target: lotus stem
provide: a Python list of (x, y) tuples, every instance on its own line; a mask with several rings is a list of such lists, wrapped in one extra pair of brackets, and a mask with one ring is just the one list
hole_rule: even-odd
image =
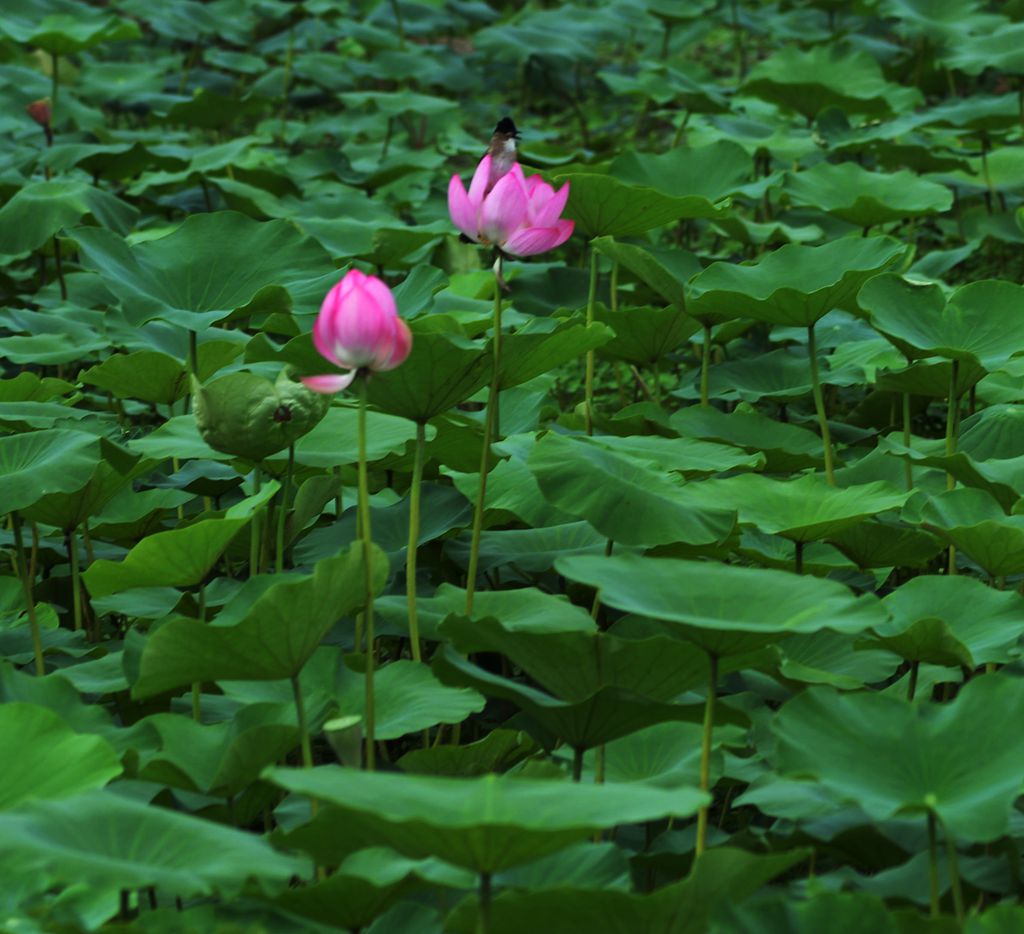
[[(250, 539), (249, 572), (250, 578), (259, 574), (260, 569), (261, 545), (261, 524), (262, 512), (258, 511), (253, 515), (250, 525)], [(259, 465), (255, 465), (253, 479), (253, 491), (254, 495), (259, 493), (261, 488), (261, 477)]]
[(574, 747), (573, 753), (572, 780), (577, 783), (581, 781), (584, 758), (584, 749), (581, 747)]
[(421, 662), (421, 652), (419, 636), (417, 601), (417, 568), (418, 542), (420, 530), (421, 492), (426, 436), (426, 428), (424, 422), (417, 422), (413, 471), (410, 489), (410, 509), (406, 567), (406, 587), (410, 642), (413, 661)]
[(364, 561), (365, 597), (364, 617), (366, 654), (364, 723), (365, 744), (364, 765), (367, 771), (373, 771), (375, 767), (375, 706), (374, 683), (375, 652), (372, 542), (367, 463), (367, 429), (366, 422), (367, 400), (367, 373), (361, 373), (357, 378), (359, 399), (358, 434), (358, 457), (359, 510)]
[(940, 900), (938, 870), (938, 862), (936, 836), (936, 818), (934, 812), (929, 810), (927, 817), (928, 838), (929, 846), (929, 876), (930, 910), (931, 917), (936, 918), (940, 916)]
[[(585, 376), (585, 422), (587, 435), (593, 435), (593, 391), (594, 381), (595, 351), (591, 349), (586, 353)], [(593, 324), (597, 289), (598, 273), (597, 254), (591, 243), (590, 248), (590, 270), (588, 296), (586, 314), (586, 323), (588, 327)]]
[(702, 321), (703, 337), (701, 359), (700, 391), (701, 407), (709, 407), (709, 377), (712, 335), (711, 325), (709, 321)]
[(286, 519), (294, 472), (295, 454), (295, 447), (293, 443), (289, 445), (287, 465), (284, 481), (280, 494), (279, 510), (277, 520), (275, 558), (275, 573), (282, 573), (284, 568)]
[[(942, 821), (942, 826), (947, 852), (947, 866), (949, 874), (955, 914), (958, 923), (962, 926), (964, 921), (964, 903), (955, 842), (946, 824)], [(936, 816), (937, 821), (942, 819)]]
[(815, 406), (823, 443), (825, 470), (827, 480), (830, 485), (835, 485), (835, 481), (833, 469), (833, 454), (830, 430), (828, 423), (823, 394), (820, 382), (818, 365), (815, 333), (813, 323), (808, 328), (808, 347), (810, 371)]
[[(192, 701), (192, 717), (195, 722), (201, 723), (201, 682), (193, 682), (191, 695)], [(198, 595), (199, 601), (199, 609), (198, 618), (201, 623), (206, 623), (206, 600), (205, 581), (200, 583)]]
[(33, 578), (29, 564), (26, 560), (23, 540), (21, 515), (15, 510), (11, 514), (15, 547), (15, 561), (22, 586), (30, 627), (36, 675), (41, 677), (45, 675), (45, 669), (40, 628), (35, 609)]
[[(710, 763), (718, 673), (718, 657), (714, 654), (708, 653), (709, 670), (702, 736), (699, 786), (701, 791), (708, 792), (710, 787)], [(705, 850), (707, 833), (709, 805), (705, 804), (699, 808), (695, 849), (695, 858), (699, 858)]]
[(476, 930), (477, 934), (490, 934), (490, 917), (492, 892), (491, 873), (487, 872), (481, 872), (479, 882), (479, 900)]
[(500, 255), (495, 265), (496, 278), (493, 317), (493, 347), (494, 351), (493, 372), (483, 420), (484, 437), (482, 445), (478, 488), (473, 520), (469, 563), (467, 571), (466, 615), (471, 617), (476, 584), (480, 542), (486, 497), (487, 479), (492, 432), (497, 434), (498, 402), (500, 383), (501, 314), (502, 310), (501, 293), (501, 269), (502, 261)]
[[(951, 372), (948, 396), (945, 442), (945, 454), (948, 459), (955, 455), (957, 444), (957, 432), (959, 397), (957, 392), (958, 374), (958, 361), (954, 359), (951, 363)], [(948, 552), (948, 574), (953, 576), (957, 574), (955, 546), (950, 545)], [(955, 486), (955, 479), (952, 473), (947, 470), (947, 490), (953, 490)]]
[(609, 284), (610, 292), (610, 310), (615, 313), (618, 309), (618, 285), (619, 263), (616, 259), (612, 265)]
[(71, 529), (66, 534), (66, 542), (71, 575), (73, 606), (73, 625), (75, 631), (80, 631), (82, 627), (83, 611), (80, 586), (80, 571), (76, 529)]

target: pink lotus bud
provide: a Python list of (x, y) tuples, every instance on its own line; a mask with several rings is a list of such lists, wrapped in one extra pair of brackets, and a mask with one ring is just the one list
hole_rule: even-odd
[(393, 369), (401, 364), (411, 352), (412, 337), (408, 327), (398, 315), (393, 295), (384, 282), (352, 268), (328, 293), (323, 302), (313, 329), (313, 342), (320, 354), (335, 365), (352, 371), (346, 374), (303, 377), (303, 383), (315, 392), (332, 393), (344, 389), (353, 381), (360, 370), (383, 371)]
[(26, 106), (26, 111), (31, 118), (41, 126), (45, 128), (50, 126), (52, 115), (51, 103), (49, 98), (44, 98), (32, 102)]
[(488, 186), (492, 173), (492, 157), (486, 154), (477, 167), (467, 193), (458, 175), (453, 175), (449, 183), (448, 198), (450, 215), (455, 226), (472, 241), (484, 244), (493, 244), (510, 255), (525, 256), (544, 252), (564, 243), (573, 232), (574, 222), (560, 218), (570, 193), (568, 182), (557, 192), (537, 174), (526, 178), (519, 163), (515, 164), (488, 191)]

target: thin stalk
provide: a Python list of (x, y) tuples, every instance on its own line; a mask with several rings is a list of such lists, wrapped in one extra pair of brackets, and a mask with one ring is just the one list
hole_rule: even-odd
[(703, 337), (701, 360), (700, 393), (701, 407), (709, 407), (709, 374), (712, 338), (711, 331), (711, 325), (709, 321), (702, 321)]
[(573, 781), (578, 783), (581, 779), (584, 759), (584, 751), (582, 747), (575, 747), (574, 750), (572, 772)]
[(613, 313), (618, 310), (618, 282), (619, 264), (616, 259), (612, 265), (610, 276), (610, 309)]
[[(305, 706), (298, 675), (294, 675), (290, 678), (297, 717), (297, 721), (300, 737), (302, 764), (304, 768), (313, 768), (313, 761), (310, 734)], [(314, 814), (316, 809), (314, 805)]]
[(808, 349), (813, 395), (823, 443), (826, 478), (829, 484), (835, 485), (833, 469), (833, 455), (831, 437), (819, 375), (814, 324), (808, 326)]
[(75, 631), (80, 631), (82, 627), (83, 612), (80, 583), (80, 570), (76, 529), (71, 529), (67, 534), (66, 542), (70, 567), (73, 593), (73, 625)]
[(413, 660), (417, 662), (421, 661), (421, 652), (419, 636), (417, 601), (417, 558), (420, 527), (421, 491), (426, 437), (425, 424), (417, 421), (413, 472), (410, 489), (410, 511), (406, 569), (406, 587), (409, 627), (409, 635)]
[[(595, 353), (592, 349), (587, 351), (585, 375), (585, 415), (586, 431), (588, 435), (593, 435), (593, 396)], [(591, 243), (590, 250), (590, 271), (586, 318), (586, 323), (588, 327), (593, 323), (597, 289), (598, 275), (597, 254)]]
[[(903, 439), (904, 446), (909, 449), (911, 446), (911, 417), (910, 394), (905, 391), (902, 395)], [(908, 490), (913, 490), (913, 464), (909, 458), (904, 461), (906, 484)]]
[[(708, 653), (709, 671), (702, 737), (700, 768), (700, 789), (705, 792), (709, 791), (710, 783), (710, 763), (718, 671), (718, 659), (716, 655)], [(694, 858), (698, 858), (705, 852), (708, 822), (708, 805), (703, 805), (698, 812), (697, 832)]]
[(931, 917), (936, 918), (940, 916), (940, 900), (938, 870), (938, 860), (936, 838), (936, 818), (934, 812), (928, 811), (927, 822), (929, 846), (929, 875), (930, 909)]
[[(192, 701), (192, 716), (194, 721), (198, 723), (201, 722), (201, 682), (193, 682), (191, 695)], [(206, 599), (205, 582), (201, 582), (199, 586), (199, 621), (204, 624), (206, 620)]]
[(288, 459), (284, 482), (281, 490), (276, 534), (275, 565), (275, 573), (283, 573), (284, 567), (286, 519), (294, 472), (295, 454), (294, 442), (288, 447)]
[(794, 542), (795, 554), (795, 573), (803, 575), (803, 555), (805, 543), (798, 540)]
[[(958, 361), (954, 359), (951, 363), (951, 373), (948, 397), (945, 442), (945, 453), (947, 458), (951, 457), (956, 451), (959, 398), (957, 394), (958, 370)], [(950, 545), (948, 551), (948, 574), (953, 576), (957, 574), (955, 546)], [(947, 490), (955, 489), (955, 479), (951, 473), (947, 472)]]
[(36, 674), (41, 677), (45, 674), (40, 628), (35, 609), (33, 578), (30, 574), (29, 566), (26, 561), (22, 531), (22, 524), (21, 515), (14, 510), (11, 514), (15, 546), (15, 562), (21, 582), (30, 626)]
[(964, 922), (964, 903), (955, 842), (946, 824), (942, 822), (947, 854), (947, 862), (950, 879), (955, 915), (958, 923), (962, 926)]
[(51, 126), (56, 122), (56, 111), (58, 100), (60, 82), (59, 77), (59, 56), (56, 54), (52, 54), (51, 59), (52, 65), (51, 86)]
[(493, 316), (493, 345), (494, 351), (493, 372), (483, 422), (484, 435), (481, 452), (480, 476), (474, 512), (469, 563), (467, 573), (466, 616), (471, 616), (476, 584), (480, 542), (486, 497), (487, 479), (492, 432), (496, 432), (498, 396), (500, 387), (501, 281), (501, 260), (500, 255), (495, 267), (496, 277)]
[[(258, 575), (260, 568), (261, 544), (261, 525), (262, 511), (257, 511), (250, 522), (250, 543), (249, 568), (250, 578)], [(261, 488), (261, 478), (260, 469), (257, 464), (254, 469), (254, 477), (253, 481), (254, 495), (259, 493)]]
[(365, 575), (365, 601), (364, 616), (366, 655), (365, 680), (365, 745), (364, 764), (367, 771), (373, 771), (375, 766), (375, 706), (374, 683), (375, 649), (373, 589), (372, 541), (369, 499), (367, 457), (367, 432), (366, 421), (367, 399), (367, 374), (361, 374), (357, 379), (359, 394), (358, 439), (359, 453), (358, 477), (359, 487), (359, 510), (361, 522)]
[(479, 883), (479, 903), (476, 930), (477, 934), (490, 934), (490, 919), (492, 892), (491, 874), (487, 872), (481, 872)]
[(67, 300), (68, 294), (63, 270), (62, 253), (62, 249), (58, 235), (53, 235), (53, 245), (55, 265), (55, 269), (59, 284), (61, 296), (62, 300)]

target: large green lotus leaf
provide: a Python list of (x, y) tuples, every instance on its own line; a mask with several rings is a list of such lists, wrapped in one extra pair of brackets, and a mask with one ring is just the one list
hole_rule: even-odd
[[(358, 463), (358, 408), (353, 405), (333, 405), (322, 420), (296, 443), (295, 462), (309, 467), (328, 468)], [(371, 411), (367, 415), (367, 457), (370, 462), (382, 459), (391, 454), (401, 454), (416, 435), (416, 426), (413, 421), (393, 415)], [(436, 435), (436, 428), (428, 425), (426, 435), (428, 442)]]
[(490, 732), (482, 739), (466, 745), (444, 745), (410, 750), (399, 760), (398, 765), (403, 771), (424, 774), (454, 776), (477, 776), (489, 773), (501, 773), (533, 751), (535, 746), (531, 739), (522, 731), (499, 728)]
[(101, 363), (89, 368), (78, 376), (81, 381), (112, 392), (120, 398), (134, 398), (146, 402), (169, 405), (179, 400), (188, 392), (188, 377), (185, 369), (179, 361), (166, 354), (155, 351), (139, 351), (129, 354), (113, 354)]
[(835, 164), (823, 162), (805, 171), (790, 174), (786, 188), (794, 203), (817, 207), (836, 217), (864, 228), (905, 218), (922, 216), (947, 211), (952, 205), (952, 193), (947, 187), (921, 178), (913, 172), (905, 170), (892, 173), (871, 172), (852, 162)]
[(958, 34), (957, 39), (942, 55), (942, 59), (948, 66), (973, 76), (991, 68), (1001, 73), (1024, 75), (1024, 23), (999, 23), (998, 27), (987, 34), (970, 35)]
[(199, 520), (192, 525), (152, 534), (143, 539), (119, 562), (103, 559), (96, 560), (83, 574), (83, 579), (92, 596), (101, 597), (124, 590), (142, 587), (164, 586), (185, 587), (201, 583), (235, 536), (251, 521), (253, 514), (277, 492), (279, 485), (275, 481), (265, 485), (261, 492), (236, 504), (221, 518)]
[[(714, 365), (709, 368), (709, 395), (713, 398), (739, 398), (752, 403), (764, 398), (777, 399), (784, 401), (803, 397), (812, 392), (808, 358), (805, 354), (795, 353), (787, 346), (752, 358), (741, 358)], [(822, 373), (823, 382), (828, 380), (828, 374)]]
[(729, 140), (719, 140), (708, 145), (697, 147), (676, 147), (659, 154), (628, 150), (613, 160), (609, 168), (610, 173), (621, 180), (636, 185), (654, 188), (672, 196), (688, 198), (696, 196), (704, 200), (703, 213), (689, 216), (711, 217), (722, 212), (717, 204), (736, 192), (752, 180), (753, 167), (751, 158), (742, 146)]
[(728, 414), (712, 407), (691, 406), (679, 410), (670, 417), (670, 425), (684, 437), (707, 439), (731, 444), (750, 452), (763, 452), (768, 460), (765, 469), (771, 472), (783, 472), (821, 465), (821, 440), (816, 434), (799, 426), (776, 421), (750, 408), (742, 407)]
[(80, 489), (90, 481), (101, 459), (100, 439), (93, 434), (65, 429), (49, 429), (0, 437), (0, 512), (6, 513), (26, 508), (55, 493), (72, 493)]
[(777, 480), (758, 474), (747, 474), (705, 481), (700, 486), (701, 500), (707, 507), (732, 508), (737, 510), (739, 523), (755, 525), (762, 532), (781, 535), (799, 543), (825, 539), (878, 514), (901, 507), (910, 496), (910, 492), (896, 490), (884, 481), (841, 488), (830, 485), (820, 475), (803, 475), (791, 480)]
[(872, 521), (868, 520), (848, 527), (829, 536), (829, 543), (861, 568), (924, 567), (943, 549), (941, 541), (925, 531), (892, 521)]
[(138, 215), (137, 209), (104, 190), (83, 181), (71, 180), (49, 180), (30, 183), (21, 188), (0, 210), (0, 254), (21, 254), (36, 250), (62, 229), (77, 224), (83, 217), (90, 216), (103, 226), (110, 228), (118, 234), (125, 234), (131, 229)]
[(148, 434), (128, 441), (128, 447), (148, 457), (160, 460), (179, 459), (192, 459), (218, 461), (230, 461), (232, 456), (216, 451), (203, 441), (193, 415), (189, 414), (172, 417)]
[(949, 921), (959, 926), (949, 915), (937, 920), (939, 924), (930, 923), (915, 907), (908, 915), (909, 924), (902, 926), (898, 924), (895, 912), (889, 912), (881, 897), (864, 892), (834, 892), (821, 889), (814, 892), (809, 899), (798, 901), (783, 895), (761, 899), (746, 905), (725, 904), (716, 914), (714, 923), (710, 930), (714, 934), (811, 934), (826, 930), (833, 934), (905, 934), (918, 931), (924, 934), (952, 934), (952, 929), (943, 923)]
[(139, 24), (129, 19), (121, 19), (104, 10), (67, 0), (28, 0), (6, 11), (0, 26), (0, 32), (16, 42), (31, 45), (56, 55), (74, 54), (104, 42), (142, 39)]
[[(475, 713), (480, 713), (484, 707), (484, 697), (472, 689), (448, 687), (437, 680), (428, 666), (407, 660), (399, 660), (383, 666), (374, 675), (375, 736), (380, 740), (392, 740), (441, 724), (460, 723)], [(365, 676), (345, 670), (335, 694), (339, 709), (345, 715), (363, 715), (366, 693)]]
[[(525, 893), (510, 891), (500, 894), (492, 903), (488, 930), (493, 934), (514, 934), (531, 929), (557, 931), (561, 934), (667, 934), (704, 934), (715, 909), (745, 899), (773, 879), (807, 858), (809, 851), (797, 849), (770, 855), (758, 855), (734, 848), (719, 847), (707, 851), (694, 863), (692, 872), (685, 880), (665, 886), (650, 895), (609, 889), (601, 891), (567, 888)], [(472, 934), (477, 930), (477, 902), (467, 900), (458, 907), (448, 920), (448, 930), (461, 934)]]
[(689, 282), (687, 309), (695, 318), (705, 314), (732, 317), (745, 317), (777, 324), (806, 327), (812, 325), (831, 310), (838, 308), (854, 308), (857, 294), (866, 281), (904, 258), (908, 247), (888, 237), (845, 237), (814, 247), (790, 243), (770, 253), (755, 265), (744, 266), (723, 262), (714, 263)]
[(80, 735), (74, 732), (61, 717), (46, 708), (29, 703), (8, 702), (0, 706), (0, 756), (6, 764), (0, 779), (0, 812), (35, 798), (63, 798), (103, 786), (122, 772), (120, 757), (106, 740), (96, 735)]
[[(364, 568), (361, 545), (355, 545), (340, 555), (320, 561), (311, 574), (287, 575), (271, 585), (249, 606), (241, 621), (231, 625), (212, 625), (187, 617), (174, 618), (148, 637), (142, 652), (138, 678), (133, 687), (134, 696), (143, 698), (195, 682), (226, 680), (278, 680), (296, 676), (334, 623), (364, 604)], [(374, 546), (373, 564), (375, 593), (382, 589), (389, 570), (386, 556)]]
[[(637, 786), (591, 785), (490, 775), (479, 778), (461, 779), (387, 773), (371, 773), (331, 766), (308, 769), (267, 769), (265, 779), (292, 792), (309, 795), (324, 803), (332, 820), (416, 859), (433, 856), (478, 872), (495, 873), (556, 852), (604, 828), (674, 816), (691, 817), (707, 796), (693, 788), (676, 788), (671, 791)], [(387, 811), (381, 810), (381, 801), (387, 801)]]
[(219, 451), (258, 462), (286, 448), (311, 431), (326, 416), (332, 397), (311, 390), (284, 368), (274, 383), (259, 375), (244, 371), (235, 371), (204, 385), (193, 379), (193, 411), (200, 434), (205, 442)]
[(649, 463), (580, 437), (572, 438), (550, 432), (532, 448), (528, 461), (544, 496), (558, 508), (587, 521), (607, 537), (627, 545), (655, 545), (681, 542), (695, 546), (710, 546), (722, 543), (731, 535), (735, 524), (735, 512), (728, 508), (705, 508), (698, 486), (675, 483), (666, 472), (653, 469)]
[(413, 320), (410, 326), (413, 336), (412, 351), (404, 363), (393, 370), (375, 374), (368, 384), (369, 400), (384, 412), (415, 421), (425, 422), (472, 397), (489, 382), (493, 367), (493, 355), (480, 345), (455, 334), (433, 329), (429, 326), (434, 316)]
[[(812, 688), (786, 704), (771, 724), (777, 740), (775, 760), (781, 773), (814, 779), (835, 793), (858, 804), (874, 821), (886, 820), (902, 813), (934, 811), (958, 842), (989, 842), (1007, 833), (1012, 806), (1022, 787), (1019, 763), (1024, 752), (1024, 738), (1015, 727), (1024, 712), (1024, 681), (993, 674), (974, 678), (963, 687), (953, 701), (945, 705), (914, 704), (881, 694), (840, 694), (827, 689)], [(979, 747), (988, 751), (982, 759), (974, 754)]]
[(326, 253), (315, 242), (301, 235), (291, 223), (281, 220), (261, 223), (230, 211), (190, 215), (178, 228), (164, 236), (130, 245), (113, 233), (97, 228), (77, 228), (74, 233), (85, 266), (98, 272), (109, 289), (121, 300), (128, 321), (137, 326), (157, 317), (197, 332), (251, 304), (262, 310), (290, 311), (290, 301), (281, 289), (312, 279), (329, 275), (334, 267)]
[(549, 632), (514, 630), (506, 626), (500, 616), (474, 619), (451, 615), (441, 626), (440, 632), (465, 654), (485, 651), (501, 653), (542, 687), (563, 700), (582, 701), (605, 687), (618, 687), (661, 701), (668, 701), (705, 682), (707, 665), (704, 654), (690, 646), (665, 637), (642, 639), (622, 639), (608, 633), (571, 631)]
[(924, 503), (920, 510), (920, 520), (924, 526), (967, 555), (992, 576), (1001, 576), (1024, 571), (1024, 515), (1006, 516), (995, 500), (981, 489), (959, 488), (938, 495)]
[(611, 175), (594, 172), (579, 172), (559, 173), (556, 169), (551, 175), (551, 183), (557, 187), (569, 182), (570, 192), (564, 216), (575, 221), (577, 230), (588, 237), (610, 236), (617, 237), (633, 236), (685, 217), (716, 217), (726, 212), (727, 208), (717, 209), (702, 196), (673, 197), (653, 188), (627, 184)]
[[(784, 571), (626, 554), (608, 557), (577, 556), (558, 559), (556, 569), (567, 577), (599, 589), (601, 602), (621, 610), (669, 623), (669, 632), (680, 626), (680, 634), (687, 638), (702, 640), (710, 652), (717, 649), (701, 635), (702, 630), (714, 633), (740, 633), (772, 638), (792, 633), (811, 633), (826, 629), (853, 634), (884, 623), (888, 616), (880, 602), (871, 595), (855, 596), (846, 586), (830, 580), (791, 574)], [(728, 643), (723, 643), (731, 655), (736, 650)], [(759, 595), (756, 601), (749, 600), (750, 593)]]
[[(176, 714), (155, 714), (134, 725), (132, 748), (139, 752), (138, 774), (141, 779), (225, 797), (239, 794), (257, 780), (263, 768), (280, 760), (298, 746), (299, 736), (293, 713), (282, 705), (252, 704), (240, 710), (233, 721), (201, 725), (188, 717)], [(152, 753), (147, 748), (150, 734), (156, 747)], [(290, 722), (281, 719), (286, 713)]]
[[(589, 634), (596, 631), (596, 625), (588, 612), (562, 596), (548, 593), (533, 587), (475, 592), (472, 618), (479, 621), (489, 617), (500, 619), (504, 628), (512, 632), (528, 634), (577, 633)], [(438, 622), (448, 614), (464, 612), (466, 591), (444, 582), (431, 597), (419, 601), (426, 610), (438, 613)]]
[(660, 308), (650, 306), (632, 307), (621, 307), (613, 311), (599, 304), (594, 310), (595, 320), (611, 328), (616, 336), (601, 348), (600, 354), (604, 357), (642, 365), (652, 365), (679, 347), (682, 343), (699, 329), (699, 323), (675, 306)]
[(908, 109), (920, 100), (919, 92), (904, 93), (902, 88), (886, 81), (879, 63), (873, 56), (861, 51), (845, 51), (835, 44), (814, 45), (806, 51), (791, 43), (754, 66), (742, 86), (741, 91), (789, 108), (810, 119), (827, 107), (835, 107), (849, 113), (877, 116), (891, 114), (902, 105)]
[[(604, 780), (616, 783), (641, 782), (664, 788), (699, 785), (700, 754), (703, 725), (695, 722), (667, 722), (647, 727), (608, 743), (604, 747)], [(585, 758), (584, 774), (594, 769), (596, 754), (592, 749)], [(720, 742), (724, 731), (719, 729), (716, 740)], [(717, 778), (713, 775), (710, 784), (713, 788)]]
[(814, 634), (796, 635), (788, 638), (780, 645), (777, 672), (781, 678), (806, 684), (827, 684), (843, 690), (857, 690), (868, 684), (882, 682), (891, 676), (899, 662), (898, 656), (875, 646), (861, 647), (854, 636), (830, 632), (819, 632)]
[(515, 333), (502, 337), (500, 389), (506, 390), (535, 378), (569, 361), (579, 359), (588, 351), (606, 344), (614, 338), (614, 331), (602, 323), (583, 324), (579, 318), (572, 318), (561, 321), (554, 319), (533, 318)]
[(634, 274), (638, 280), (648, 286), (667, 301), (682, 310), (685, 303), (684, 281), (701, 269), (700, 264), (692, 254), (679, 253), (693, 260), (692, 266), (687, 270), (688, 274), (684, 279), (680, 277), (678, 270), (664, 263), (659, 255), (648, 247), (627, 243), (621, 243), (608, 236), (594, 238), (592, 248)]
[(1024, 351), (1024, 321), (1016, 312), (1024, 298), (1024, 287), (1004, 280), (981, 280), (959, 288), (943, 302), (941, 290), (935, 285), (911, 282), (896, 275), (884, 275), (866, 284), (858, 297), (858, 303), (869, 312), (873, 326), (911, 356), (938, 356), (960, 361), (990, 371), (997, 369), (1015, 355)]
[(0, 815), (0, 864), (8, 881), (27, 873), (59, 883), (108, 887), (114, 879), (117, 885), (132, 888), (156, 887), (163, 894), (187, 897), (218, 893), (235, 894), (252, 878), (265, 887), (282, 890), (292, 876), (308, 874), (307, 861), (275, 851), (257, 835), (112, 793), (94, 790), (63, 801), (37, 802)]
[[(481, 534), (478, 569), (483, 573), (496, 567), (512, 564), (526, 572), (541, 573), (550, 569), (557, 557), (570, 554), (600, 554), (607, 548), (607, 539), (586, 522), (580, 521), (541, 528), (487, 530)], [(445, 551), (463, 567), (468, 567), (470, 543), (467, 537), (446, 541)]]
[(590, 441), (614, 452), (619, 452), (644, 461), (657, 468), (691, 477), (723, 472), (747, 469), (755, 470), (763, 467), (765, 459), (761, 454), (747, 454), (732, 446), (703, 441), (692, 438), (668, 438), (657, 435), (631, 435), (623, 437), (598, 436)]
[(525, 726), (543, 746), (552, 746), (560, 739), (575, 749), (583, 750), (595, 747), (653, 724), (673, 720), (698, 720), (703, 712), (701, 707), (653, 700), (649, 697), (614, 686), (603, 687), (590, 696), (574, 701), (560, 699), (529, 685), (498, 676), (474, 664), (446, 645), (433, 657), (432, 670), (444, 683), (462, 687), (470, 687), (486, 696), (506, 701), (520, 708), (528, 718)]

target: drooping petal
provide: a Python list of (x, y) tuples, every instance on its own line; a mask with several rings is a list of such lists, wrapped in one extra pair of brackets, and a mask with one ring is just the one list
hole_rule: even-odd
[(516, 164), (495, 186), (486, 198), (481, 209), (480, 222), (480, 231), (486, 241), (500, 245), (504, 244), (507, 240), (526, 220), (528, 202), (521, 168)]
[(468, 192), (469, 201), (477, 208), (482, 204), (490, 181), (491, 166), (492, 158), (489, 154), (485, 154), (475, 170)]
[(449, 211), (453, 224), (464, 234), (472, 240), (476, 241), (479, 237), (478, 226), (478, 209), (469, 198), (458, 175), (453, 175), (449, 183), (448, 196), (448, 203)]
[(353, 370), (347, 374), (310, 376), (301, 378), (302, 383), (312, 391), (323, 394), (332, 394), (346, 389), (353, 381), (357, 375), (357, 371)]
[(544, 186), (549, 190), (544, 193), (544, 199), (535, 195), (531, 202), (531, 221), (534, 226), (545, 227), (553, 226), (560, 217), (565, 206), (569, 195), (569, 182), (556, 192), (548, 186)]
[(565, 242), (571, 234), (574, 226), (572, 221), (558, 221), (556, 226), (550, 227), (523, 227), (518, 230), (508, 239), (503, 248), (505, 252), (519, 256), (527, 256), (545, 252)]
[(406, 322), (400, 318), (395, 319), (395, 341), (390, 357), (384, 364), (376, 368), (381, 371), (394, 369), (406, 360), (412, 348), (412, 334)]

